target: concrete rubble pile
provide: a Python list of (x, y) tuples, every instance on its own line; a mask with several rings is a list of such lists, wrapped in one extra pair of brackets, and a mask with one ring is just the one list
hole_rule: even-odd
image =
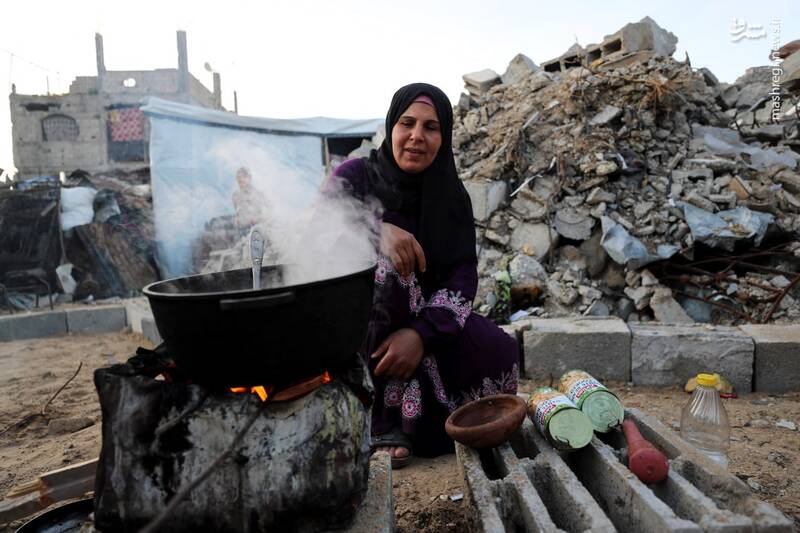
[[(515, 56), (502, 76), (488, 70), (464, 75), (466, 89), (455, 109), (454, 148), (459, 171), (472, 200), (478, 235), (480, 283), (475, 309), (500, 319), (512, 316), (616, 315), (632, 321), (654, 319), (665, 322), (800, 319), (800, 307), (785, 289), (798, 268), (800, 224), (800, 136), (796, 96), (786, 92), (777, 122), (773, 121), (770, 67), (753, 68), (731, 85), (719, 83), (711, 72), (671, 58), (678, 39), (647, 17), (586, 48), (575, 45), (563, 55), (538, 67), (524, 55)], [(780, 246), (772, 269), (788, 277), (760, 270), (746, 273), (753, 283), (737, 282), (734, 271), (704, 293), (701, 273), (688, 271), (681, 276), (666, 276), (663, 265), (697, 260), (707, 254), (731, 254), (768, 244)], [(783, 293), (775, 309), (770, 309), (778, 293)], [(739, 312), (718, 314), (726, 306)]]

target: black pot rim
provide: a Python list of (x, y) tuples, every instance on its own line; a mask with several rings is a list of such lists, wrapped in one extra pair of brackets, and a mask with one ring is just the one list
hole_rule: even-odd
[[(178, 280), (203, 277), (207, 274), (178, 277), (153, 282), (145, 286), (142, 291), (149, 299), (169, 301), (182, 300), (217, 300), (221, 298), (242, 297), (249, 297), (301, 290), (303, 291), (330, 284), (337, 283), (364, 276), (376, 269), (377, 263), (362, 262), (370, 266), (361, 270), (333, 278), (329, 278), (296, 285), (290, 285), (274, 288), (251, 289), (205, 292), (166, 293), (157, 291), (157, 286)], [(220, 272), (251, 271), (247, 269), (238, 269)], [(286, 266), (284, 265), (268, 265), (272, 266)]]

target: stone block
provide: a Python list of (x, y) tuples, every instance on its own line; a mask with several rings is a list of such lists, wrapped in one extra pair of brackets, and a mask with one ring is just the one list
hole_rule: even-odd
[(47, 337), (67, 334), (66, 315), (64, 311), (48, 311), (46, 312), (17, 314), (0, 317), (0, 342)]
[(149, 317), (144, 317), (141, 323), (142, 331), (142, 335), (152, 342), (156, 347), (163, 342), (163, 340), (155, 324), (154, 318), (151, 316)]
[(638, 22), (628, 24), (612, 35), (606, 36), (601, 45), (603, 57), (617, 52), (628, 53), (650, 50), (659, 55), (670, 56), (676, 51), (677, 37), (669, 31), (663, 29), (652, 19), (646, 16)]
[(615, 106), (610, 105), (606, 105), (601, 111), (594, 116), (589, 122), (590, 125), (605, 125), (618, 118), (622, 114), (622, 110)]
[(115, 305), (113, 306), (95, 306), (87, 308), (75, 308), (66, 310), (67, 330), (71, 333), (85, 334), (106, 333), (124, 330), (126, 326), (126, 314), (124, 305)]
[(557, 245), (559, 237), (558, 233), (546, 224), (542, 223), (523, 223), (515, 228), (511, 236), (511, 247), (515, 250), (530, 255), (539, 261), (545, 258), (549, 253), (551, 248)]
[(758, 392), (779, 393), (791, 391), (800, 391), (800, 330), (794, 325), (744, 325), (739, 328), (747, 335), (753, 339), (755, 347), (755, 361), (754, 390)]
[(463, 182), (471, 200), (474, 219), (484, 223), (499, 207), (506, 200), (508, 192), (508, 184), (504, 181), (472, 180), (468, 180)]
[(126, 320), (127, 326), (131, 328), (131, 330), (137, 333), (143, 333), (142, 321), (146, 318), (152, 318), (152, 312), (150, 307), (149, 300), (145, 297), (141, 297), (137, 298), (124, 299), (123, 303), (126, 313)]
[(529, 58), (523, 54), (519, 53), (510, 62), (505, 72), (501, 77), (502, 83), (508, 85), (517, 83), (521, 81), (531, 74), (540, 70), (538, 66)]
[(465, 83), (465, 86), (472, 95), (479, 96), (487, 91), (494, 85), (501, 83), (501, 78), (496, 72), (491, 69), (485, 69), (480, 71), (465, 74), (461, 77)]
[(703, 325), (631, 325), (631, 370), (634, 384), (656, 386), (683, 386), (688, 379), (702, 372), (716, 372), (728, 379), (738, 392), (750, 392), (752, 388), (754, 351), (754, 342), (737, 328), (730, 327)]
[(529, 329), (523, 333), (525, 368), (525, 375), (535, 379), (547, 378), (551, 376), (556, 379), (567, 370), (580, 369), (587, 371), (599, 380), (629, 381), (631, 366), (631, 334), (625, 322), (615, 317), (583, 317), (571, 319), (534, 319), (527, 321)]
[(344, 530), (344, 533), (391, 533), (395, 531), (394, 522), (394, 510), (392, 490), (392, 478), (391, 459), (388, 453), (378, 452), (371, 457), (367, 490), (366, 494), (350, 526)]

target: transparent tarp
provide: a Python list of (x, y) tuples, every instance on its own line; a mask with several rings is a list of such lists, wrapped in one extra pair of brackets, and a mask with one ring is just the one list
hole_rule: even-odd
[[(151, 98), (142, 109), (150, 119), (150, 161), (157, 250), (160, 271), (163, 277), (174, 277), (200, 272), (202, 263), (227, 246), (234, 246), (248, 230), (245, 218), (254, 210), (262, 221), (282, 221), (311, 204), (324, 177), (325, 167), (325, 139), (332, 137), (371, 137), (382, 120), (350, 120), (319, 117), (295, 120), (261, 119)], [(246, 169), (247, 179), (237, 179), (237, 174), (243, 174), (242, 169)]]

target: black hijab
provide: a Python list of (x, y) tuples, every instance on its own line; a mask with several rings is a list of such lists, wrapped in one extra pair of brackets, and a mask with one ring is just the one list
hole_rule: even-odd
[[(393, 97), (385, 122), (386, 136), (382, 144), (366, 158), (368, 178), (368, 190), (381, 200), (385, 209), (417, 218), (417, 238), (425, 253), (427, 269), (423, 277), (424, 286), (437, 282), (447, 275), (451, 267), (460, 261), (476, 261), (474, 221), (470, 199), (457, 173), (452, 148), (453, 113), (449, 99), (438, 87), (424, 83), (414, 83), (400, 88)], [(442, 143), (432, 164), (420, 173), (410, 174), (400, 169), (393, 156), (391, 140), (393, 126), (419, 95), (428, 95), (434, 104), (440, 125)]]

